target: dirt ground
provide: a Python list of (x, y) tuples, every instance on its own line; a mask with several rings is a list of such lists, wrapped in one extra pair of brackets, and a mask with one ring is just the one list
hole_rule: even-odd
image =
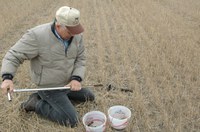
[[(129, 124), (124, 131), (127, 132), (195, 132), (200, 131), (200, 30), (200, 0), (83, 0), (10, 0), (8, 1), (0, 0), (1, 9), (0, 18), (0, 62), (8, 49), (29, 29), (40, 24), (46, 23), (53, 20), (56, 10), (61, 6), (66, 5), (74, 7), (81, 11), (81, 22), (85, 29), (84, 36), (84, 41), (86, 49), (87, 61), (87, 70), (85, 78), (83, 82), (83, 86), (94, 85), (100, 85), (92, 88), (96, 95), (96, 101), (93, 103), (89, 102), (75, 105), (81, 117), (89, 111), (98, 110), (103, 112), (107, 115), (108, 108), (114, 105), (123, 105), (127, 107), (131, 110), (132, 114)], [(51, 122), (38, 116), (34, 113), (26, 113), (19, 110), (20, 104), (27, 98), (30, 93), (14, 93), (12, 102), (8, 102), (7, 97), (0, 93), (0, 132), (81, 132), (85, 131), (84, 127), (81, 121), (78, 127), (72, 129), (67, 127), (60, 126), (56, 123)], [(15, 88), (35, 88), (34, 84), (31, 83), (29, 75), (29, 62), (27, 61), (19, 68), (14, 80)], [(108, 123), (106, 127), (106, 132), (115, 132)]]

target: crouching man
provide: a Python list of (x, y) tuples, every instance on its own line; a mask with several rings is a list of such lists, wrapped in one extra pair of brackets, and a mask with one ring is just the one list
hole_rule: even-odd
[(22, 37), (14, 46), (12, 46), (3, 59), (2, 63), (1, 72), (3, 80), (1, 87), (3, 94), (12, 93), (14, 88), (13, 79), (20, 64), (21, 64), (26, 60), (30, 60), (31, 70), (31, 78), (34, 83), (40, 88), (51, 87), (58, 87), (69, 86), (71, 90), (61, 90), (43, 91), (39, 91), (30, 95), (27, 101), (26, 101), (21, 104), (21, 108), (28, 112), (33, 111), (42, 116), (48, 119), (59, 123), (59, 124), (73, 127), (77, 125), (78, 121), (78, 114), (75, 108), (71, 102), (71, 100), (80, 101), (78, 102), (92, 101), (96, 98), (93, 93), (89, 88), (81, 88), (81, 82), (84, 77), (86, 59), (85, 56), (85, 50), (82, 38), (82, 34), (84, 30), (82, 26), (79, 21), (80, 17), (80, 13), (77, 9), (67, 6), (63, 6), (57, 10), (54, 21), (49, 23), (43, 24), (35, 27), (27, 31)]

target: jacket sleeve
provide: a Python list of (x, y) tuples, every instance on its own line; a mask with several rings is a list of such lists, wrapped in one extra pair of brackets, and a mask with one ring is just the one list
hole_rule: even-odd
[(85, 72), (85, 68), (86, 70), (85, 66), (86, 62), (85, 49), (83, 42), (82, 35), (81, 35), (79, 40), (78, 43), (78, 55), (75, 61), (75, 64), (74, 69), (72, 75), (73, 76), (77, 76), (81, 78), (81, 80), (83, 80)]
[(10, 75), (14, 76), (20, 64), (21, 64), (25, 61), (23, 60), (29, 60), (37, 56), (38, 54), (38, 43), (34, 33), (30, 30), (28, 32), (24, 34), (20, 40), (13, 46), (10, 49), (6, 54), (3, 59), (2, 64), (1, 71), (1, 75), (6, 74), (12, 74)]

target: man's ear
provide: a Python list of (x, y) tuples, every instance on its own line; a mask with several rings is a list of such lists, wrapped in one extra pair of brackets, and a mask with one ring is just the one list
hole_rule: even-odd
[(61, 26), (57, 21), (55, 24), (55, 27), (57, 30), (61, 28)]

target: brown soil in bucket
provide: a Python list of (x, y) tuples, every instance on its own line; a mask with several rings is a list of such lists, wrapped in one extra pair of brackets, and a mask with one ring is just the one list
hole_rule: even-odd
[(117, 111), (111, 116), (114, 118), (122, 120), (122, 119), (126, 119), (127, 118), (125, 113), (121, 110)]
[(89, 121), (91, 122), (87, 123), (87, 126), (92, 127), (97, 127), (103, 124), (104, 122), (101, 120), (92, 120), (94, 121)]

